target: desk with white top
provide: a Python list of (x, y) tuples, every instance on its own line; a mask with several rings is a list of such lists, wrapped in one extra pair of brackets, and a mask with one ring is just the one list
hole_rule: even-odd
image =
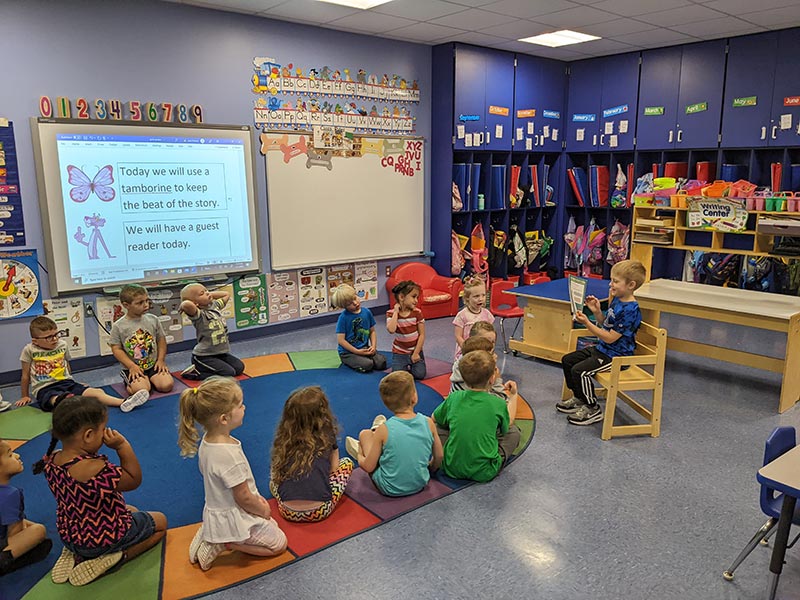
[(779, 522), (775, 538), (770, 564), (770, 570), (771, 574), (767, 591), (768, 600), (774, 599), (783, 564), (797, 499), (800, 495), (800, 446), (797, 446), (764, 466), (758, 472), (757, 479), (760, 483), (784, 493)]
[(783, 376), (778, 411), (783, 412), (794, 406), (800, 397), (800, 297), (722, 287), (679, 281), (658, 279), (644, 284), (635, 294), (645, 321), (658, 327), (661, 313), (668, 313), (786, 333), (787, 337), (784, 358), (771, 357), (668, 336), (667, 349), (702, 356), (779, 373)]

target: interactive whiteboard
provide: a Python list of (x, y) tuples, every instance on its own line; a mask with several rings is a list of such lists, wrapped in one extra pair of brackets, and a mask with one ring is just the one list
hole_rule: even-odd
[(424, 252), (424, 139), (396, 138), (351, 134), (339, 129), (324, 127), (312, 134), (271, 132), (260, 134), (261, 150), (266, 159), (271, 267), (275, 270), (414, 255)]

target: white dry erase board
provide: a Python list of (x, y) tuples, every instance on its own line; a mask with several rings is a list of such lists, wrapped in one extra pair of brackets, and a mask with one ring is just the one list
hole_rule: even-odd
[(424, 140), (420, 138), (396, 138), (351, 134), (331, 128), (323, 132), (305, 133), (267, 132), (260, 135), (261, 151), (266, 157), (267, 196), (271, 266), (273, 271), (345, 262), (407, 256), (422, 253), (424, 248)]

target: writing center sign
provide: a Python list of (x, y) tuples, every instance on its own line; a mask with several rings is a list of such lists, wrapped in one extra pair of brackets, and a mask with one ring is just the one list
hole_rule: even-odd
[(740, 202), (732, 200), (696, 197), (688, 199), (687, 226), (693, 229), (713, 230), (727, 232), (737, 232), (745, 230), (747, 221), (748, 213)]

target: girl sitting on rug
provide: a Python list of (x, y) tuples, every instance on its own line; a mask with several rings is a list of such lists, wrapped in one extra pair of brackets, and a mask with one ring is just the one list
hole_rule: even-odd
[(392, 371), (410, 371), (414, 379), (421, 380), (426, 378), (426, 366), (422, 350), (425, 338), (425, 321), (422, 311), (416, 307), (421, 295), (421, 286), (410, 279), (400, 282), (392, 288), (392, 292), (396, 300), (396, 304), (392, 310), (387, 312), (386, 326), (389, 333), (395, 334), (392, 350)]
[(286, 401), (281, 418), (276, 430), (272, 451), (272, 457), (270, 489), (277, 501), (280, 513), (287, 521), (302, 522), (322, 521), (331, 514), (342, 497), (354, 466), (353, 461), (348, 458), (339, 459), (337, 440), (338, 427), (327, 398), (319, 386), (311, 386), (294, 391)]
[[(229, 434), (242, 424), (245, 410), (241, 387), (234, 379), (212, 376), (195, 389), (186, 389), (181, 393), (178, 444), (184, 457), (199, 455), (199, 467), (204, 480), (205, 500), (202, 523), (189, 547), (189, 559), (192, 564), (199, 562), (201, 568), (206, 571), (223, 550), (234, 550), (257, 556), (271, 556), (282, 553), (287, 547), (286, 536), (271, 516), (270, 504), (258, 493), (249, 463), (238, 440)], [(195, 424), (200, 423), (205, 432), (201, 441)]]
[[(34, 466), (33, 473), (43, 472), (57, 503), (56, 528), (65, 546), (51, 573), (53, 583), (70, 583), (77, 586), (89, 583), (119, 564), (130, 560), (156, 545), (164, 537), (167, 526), (166, 516), (159, 512), (143, 512), (126, 505), (121, 492), (135, 490), (142, 482), (142, 473), (138, 460), (129, 442), (119, 432), (107, 427), (107, 407), (95, 397), (73, 396), (59, 401), (52, 414), (52, 439), (45, 457)], [(119, 466), (110, 462), (105, 455), (97, 454), (103, 445), (115, 451), (119, 459)], [(58, 440), (62, 446), (62, 451), (53, 452)]]

